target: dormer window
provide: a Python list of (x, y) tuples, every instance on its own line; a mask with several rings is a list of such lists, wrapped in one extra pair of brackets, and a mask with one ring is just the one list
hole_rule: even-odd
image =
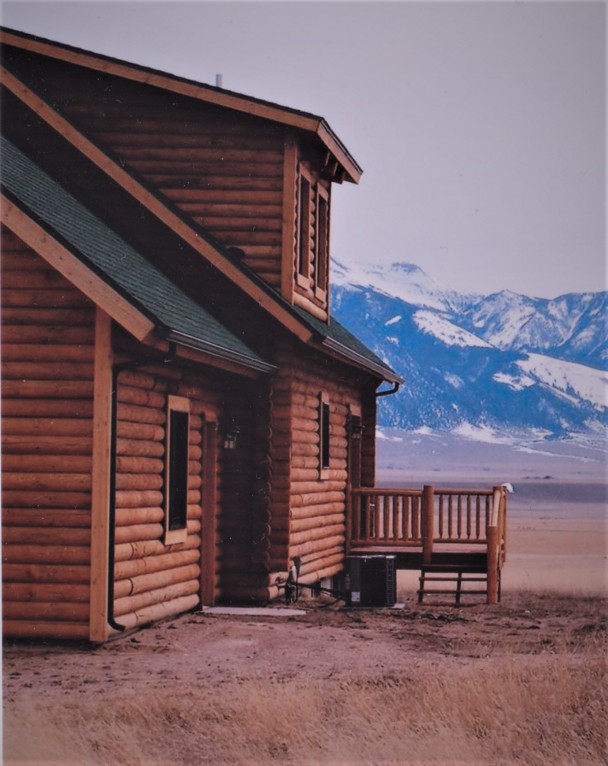
[(304, 294), (317, 299), (321, 304), (325, 305), (328, 286), (329, 256), (329, 189), (313, 177), (308, 168), (301, 163), (299, 170), (297, 203), (296, 252), (295, 276), (296, 284)]

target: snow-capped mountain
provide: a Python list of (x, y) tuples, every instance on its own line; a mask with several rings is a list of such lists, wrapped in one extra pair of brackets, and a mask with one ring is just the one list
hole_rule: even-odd
[(505, 291), (487, 297), (461, 294), (440, 287), (418, 267), (410, 264), (394, 264), (383, 271), (380, 267), (350, 270), (342, 264), (334, 264), (332, 295), (333, 314), (406, 379), (398, 394), (380, 400), (379, 424), (409, 429), (430, 428), (434, 430), (490, 429), (496, 432), (524, 432), (554, 438), (582, 432), (599, 433), (605, 428), (608, 400), (606, 292), (564, 295), (553, 300), (532, 298)]

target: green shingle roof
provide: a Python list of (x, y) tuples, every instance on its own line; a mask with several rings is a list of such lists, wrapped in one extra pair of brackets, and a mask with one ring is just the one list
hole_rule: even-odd
[(274, 368), (255, 353), (204, 309), (194, 301), (117, 234), (92, 213), (3, 136), (1, 145), (2, 173), (2, 186), (47, 229), (57, 234), (76, 256), (154, 322), (161, 333), (185, 345), (192, 346), (216, 356), (238, 362), (259, 370), (270, 371)]

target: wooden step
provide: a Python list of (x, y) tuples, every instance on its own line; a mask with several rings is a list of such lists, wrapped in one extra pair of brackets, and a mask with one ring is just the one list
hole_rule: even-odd
[[(456, 604), (459, 604), (463, 595), (487, 595), (487, 589), (468, 589), (465, 584), (470, 583), (487, 582), (487, 575), (480, 576), (479, 570), (460, 566), (436, 565), (427, 565), (422, 568), (419, 580), (420, 586), (417, 593), (418, 597), (418, 603), (422, 603), (425, 595), (454, 595)], [(451, 583), (454, 587), (449, 589), (439, 588), (425, 589), (425, 585), (431, 583)]]

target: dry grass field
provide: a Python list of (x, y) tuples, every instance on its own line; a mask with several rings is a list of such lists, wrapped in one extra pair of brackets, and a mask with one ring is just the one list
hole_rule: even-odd
[(178, 766), (182, 764), (396, 764), (552, 766), (593, 766), (606, 763), (606, 602), (600, 598), (514, 593), (505, 597), (500, 607), (407, 604), (399, 610), (345, 610), (336, 605), (318, 605), (294, 616), (189, 614), (97, 648), (9, 644), (4, 649), (5, 763), (67, 766), (95, 764)]
[[(513, 481), (516, 492), (510, 497), (509, 554), (503, 578), (503, 602), (495, 608), (478, 602), (461, 606), (415, 603), (416, 572), (399, 574), (401, 610), (345, 610), (339, 604), (307, 605), (305, 614), (219, 615), (205, 611), (181, 616), (99, 647), (4, 643), (4, 766), (219, 766), (223, 765), (348, 766), (599, 766), (607, 762), (606, 502), (604, 468), (585, 462), (500, 452), (493, 465), (489, 448), (465, 460), (465, 445), (449, 451), (464, 462), (446, 477), (445, 458), (432, 438), (421, 460), (419, 474), (428, 476), (436, 459), (435, 481), (483, 484), (469, 466), (477, 464), (494, 481)], [(402, 476), (401, 467), (385, 478), (390, 483)]]

